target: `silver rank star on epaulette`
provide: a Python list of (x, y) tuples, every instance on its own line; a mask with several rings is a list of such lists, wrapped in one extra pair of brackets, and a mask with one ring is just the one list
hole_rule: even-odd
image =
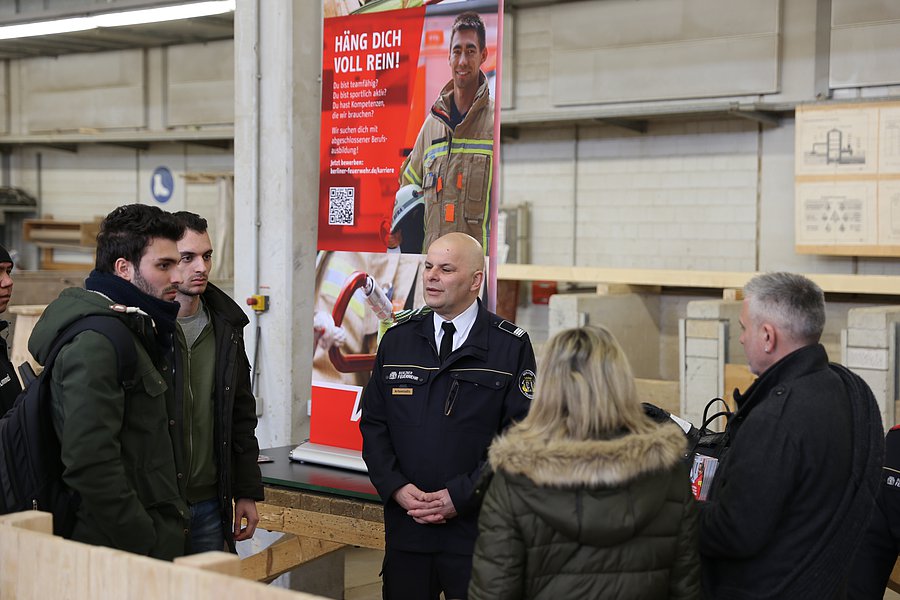
[(526, 334), (525, 330), (506, 320), (503, 320), (497, 323), (497, 327), (504, 331), (513, 335), (520, 338)]

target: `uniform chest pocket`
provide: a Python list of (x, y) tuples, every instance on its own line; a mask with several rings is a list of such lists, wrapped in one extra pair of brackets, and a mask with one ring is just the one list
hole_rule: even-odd
[(496, 432), (499, 425), (505, 391), (512, 377), (510, 373), (485, 369), (462, 369), (451, 371), (451, 395), (445, 409), (445, 414), (452, 419), (454, 427), (483, 431)]
[(421, 425), (428, 398), (429, 382), (431, 378), (431, 370), (422, 367), (408, 366), (393, 367), (389, 365), (383, 369), (383, 381), (388, 418), (391, 423), (403, 425)]

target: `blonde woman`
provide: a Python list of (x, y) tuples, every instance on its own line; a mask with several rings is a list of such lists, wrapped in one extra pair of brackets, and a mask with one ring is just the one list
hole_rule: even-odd
[(527, 598), (556, 600), (602, 598), (616, 599), (699, 598), (699, 561), (697, 537), (697, 511), (691, 494), (687, 467), (682, 460), (686, 442), (682, 431), (673, 423), (658, 424), (645, 416), (636, 392), (628, 361), (612, 333), (598, 326), (563, 331), (548, 341), (533, 402), (528, 416), (493, 442), (488, 455), (495, 473), (480, 513), (469, 600)]

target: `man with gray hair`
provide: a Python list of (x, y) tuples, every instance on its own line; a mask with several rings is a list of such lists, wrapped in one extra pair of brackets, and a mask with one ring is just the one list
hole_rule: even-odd
[(825, 349), (819, 342), (825, 323), (824, 292), (805, 276), (787, 273), (769, 273), (753, 277), (744, 288), (740, 338), (751, 370), (758, 378), (743, 395), (735, 391), (736, 410), (726, 429), (728, 451), (721, 457), (707, 502), (701, 502), (701, 549), (705, 598), (838, 598), (845, 593), (849, 565), (872, 512), (883, 453), (883, 436), (879, 410), (870, 389), (858, 376), (837, 364), (830, 364)]

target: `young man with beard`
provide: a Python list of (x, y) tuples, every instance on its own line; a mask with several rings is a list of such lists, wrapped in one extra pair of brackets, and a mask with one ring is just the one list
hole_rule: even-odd
[(191, 514), (189, 553), (228, 549), (234, 551), (234, 542), (251, 538), (259, 521), (255, 501), (264, 499), (261, 476), (257, 461), (259, 447), (255, 434), (257, 422), (254, 397), (251, 391), (248, 362), (243, 342), (243, 330), (249, 321), (238, 305), (220, 289), (208, 282), (213, 252), (205, 218), (183, 210), (174, 215), (186, 229), (177, 246), (180, 256), (179, 268), (182, 281), (177, 287), (176, 299), (179, 304), (177, 335), (179, 351), (179, 384), (182, 388), (175, 414), (181, 416), (178, 433), (182, 449), (181, 454), (185, 477), (182, 483)]
[(174, 300), (181, 279), (176, 243), (184, 229), (172, 216), (156, 207), (134, 204), (116, 208), (103, 220), (97, 239), (96, 263), (83, 288), (67, 288), (49, 305), (34, 328), (28, 350), (43, 365), (58, 335), (79, 319), (92, 315), (108, 315), (119, 320), (131, 331), (136, 351), (135, 380), (122, 386), (117, 372), (118, 360), (114, 345), (104, 334), (90, 330), (82, 332), (59, 351), (51, 373), (51, 401), (54, 425), (60, 438), (64, 482), (81, 496), (72, 538), (78, 541), (170, 560), (184, 553), (189, 511), (179, 491), (179, 481), (167, 407), (173, 396), (173, 337), (179, 305)]
[(452, 232), (466, 232), (486, 248), (488, 243), (492, 173), (494, 119), (494, 102), (490, 95), (487, 79), (481, 68), (487, 59), (486, 32), (482, 19), (475, 12), (464, 12), (457, 16), (452, 27), (448, 60), (452, 77), (441, 91), (419, 132), (413, 149), (401, 166), (399, 186), (414, 185), (421, 189), (424, 196), (424, 249), (442, 235)]

